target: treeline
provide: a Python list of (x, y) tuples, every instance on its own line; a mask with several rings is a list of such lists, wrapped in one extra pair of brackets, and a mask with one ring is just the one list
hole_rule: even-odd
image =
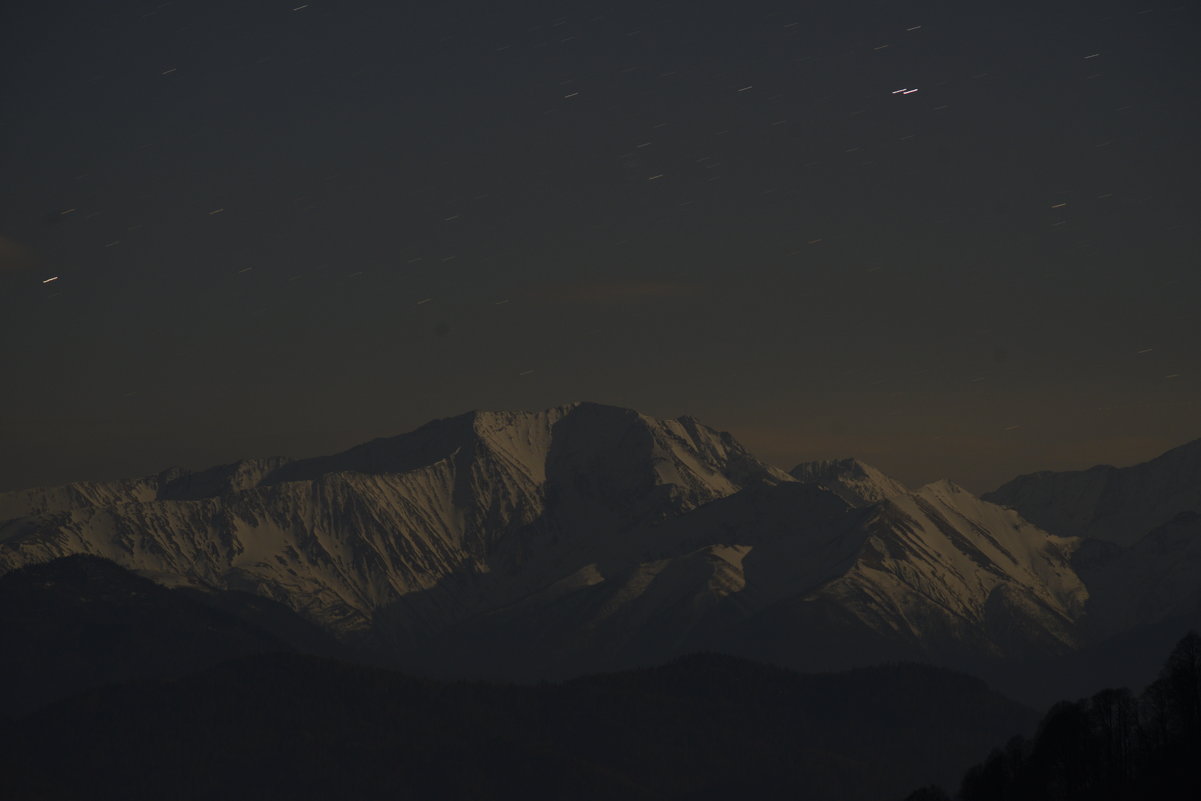
[[(1033, 738), (1015, 737), (965, 774), (956, 798), (960, 801), (1137, 801), (1154, 798), (1201, 798), (1201, 636), (1191, 631), (1173, 650), (1156, 681), (1137, 697), (1128, 689), (1107, 689), (1085, 700), (1059, 702), (1044, 716)], [(946, 801), (950, 796), (939, 787), (926, 787), (911, 794), (906, 801)]]

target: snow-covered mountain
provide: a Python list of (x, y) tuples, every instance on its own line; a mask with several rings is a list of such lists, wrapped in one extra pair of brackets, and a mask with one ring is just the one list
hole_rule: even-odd
[(490, 600), (474, 596), (482, 577), (496, 571), (506, 577), (500, 595), (525, 593), (559, 559), (577, 547), (606, 548), (639, 523), (671, 517), (737, 491), (747, 483), (790, 481), (784, 472), (757, 461), (730, 437), (687, 418), (661, 421), (627, 410), (590, 404), (574, 404), (537, 413), (476, 412), (431, 423), (405, 435), (376, 440), (329, 457), (301, 460), (250, 460), (194, 473), (171, 471), (140, 480), (21, 491), (0, 496), (0, 569), (7, 569), (72, 553), (97, 554), (166, 584), (250, 591), (279, 600), (341, 634), (367, 630), (377, 610), (408, 600), (415, 607), (404, 622), (409, 628), (438, 627)]
[(1201, 511), (1201, 440), (1195, 440), (1165, 453), (1147, 462), (1124, 468), (1103, 465), (1080, 471), (1052, 472), (1048, 471), (1020, 476), (982, 497), (989, 501), (1014, 508), (1027, 519), (1046, 530), (1063, 536), (1090, 537), (1125, 545), (1133, 544), (1153, 529), (1166, 523), (1180, 513)]
[(538, 412), (472, 412), (321, 458), (253, 460), (197, 472), (170, 471), (137, 481), (81, 484), (0, 495), (0, 571), (73, 553), (98, 554), (169, 586), (246, 591), (281, 602), (349, 642), (373, 646), (408, 664), (444, 671), (511, 676), (561, 675), (652, 662), (697, 649), (726, 650), (803, 667), (840, 667), (890, 657), (918, 657), (960, 665), (979, 658), (1061, 653), (1079, 646), (1088, 591), (1070, 561), (1080, 540), (1051, 535), (1009, 511), (943, 481), (913, 491), (857, 460), (801, 464), (789, 474), (757, 460), (729, 436), (687, 417), (661, 420), (613, 406), (574, 404)]

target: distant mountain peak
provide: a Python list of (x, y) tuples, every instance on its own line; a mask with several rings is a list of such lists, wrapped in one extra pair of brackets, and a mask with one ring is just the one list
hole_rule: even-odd
[(1027, 519), (1050, 532), (1064, 536), (1094, 537), (1125, 545), (1133, 544), (1149, 531), (1185, 511), (1201, 511), (1201, 440), (1195, 440), (1169, 450), (1148, 461), (1126, 467), (1100, 465), (1084, 470), (1052, 472), (1044, 471), (1020, 476), (981, 497), (1014, 508)]
[(926, 495), (950, 496), (961, 495), (972, 495), (972, 493), (961, 486), (950, 480), (943, 478), (928, 483), (922, 486), (917, 490), (917, 494)]
[(799, 464), (789, 471), (791, 476), (802, 483), (818, 484), (833, 492), (854, 506), (868, 506), (909, 492), (907, 487), (874, 467), (854, 458), (812, 461)]

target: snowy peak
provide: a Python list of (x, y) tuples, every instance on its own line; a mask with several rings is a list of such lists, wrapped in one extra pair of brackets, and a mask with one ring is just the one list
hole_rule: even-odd
[(476, 411), (432, 422), (403, 435), (377, 439), (331, 456), (299, 460), (285, 464), (264, 477), (264, 483), (314, 479), (329, 472), (352, 472), (370, 474), (405, 473), (449, 459), (464, 469), (471, 460), (485, 458), (538, 486), (549, 480), (552, 473), (583, 469), (619, 468), (641, 474), (643, 479), (724, 497), (752, 481), (788, 481), (788, 476), (754, 458), (728, 434), (704, 426), (692, 418), (658, 419), (628, 409), (592, 403), (575, 403), (536, 412), (510, 411)]
[(816, 461), (799, 464), (790, 471), (791, 476), (802, 483), (817, 484), (830, 490), (854, 506), (868, 506), (896, 496), (906, 494), (909, 490), (902, 484), (873, 467), (853, 458)]
[(668, 518), (735, 493), (749, 485), (759, 483), (773, 484), (792, 481), (786, 474), (757, 460), (728, 434), (707, 427), (690, 418), (662, 419), (615, 407), (587, 403), (571, 406), (540, 435), (544, 450), (525, 459), (542, 461), (545, 480), (542, 489), (548, 517), (559, 530), (572, 531), (574, 537), (608, 536), (643, 523)]

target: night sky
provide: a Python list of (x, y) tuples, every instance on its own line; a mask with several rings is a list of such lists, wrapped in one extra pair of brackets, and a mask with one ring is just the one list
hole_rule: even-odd
[(659, 416), (696, 415), (785, 469), (802, 460), (855, 455), (912, 484), (946, 476), (981, 491), (1022, 472), (1136, 462), (1201, 435), (1201, 169), (1201, 8), (1195, 0), (943, 2), (490, 2), (6, 0), (0, 25), (0, 489), (151, 473), (170, 465), (199, 467), (253, 455), (317, 455), (472, 409), (540, 409), (580, 399), (612, 403)]

